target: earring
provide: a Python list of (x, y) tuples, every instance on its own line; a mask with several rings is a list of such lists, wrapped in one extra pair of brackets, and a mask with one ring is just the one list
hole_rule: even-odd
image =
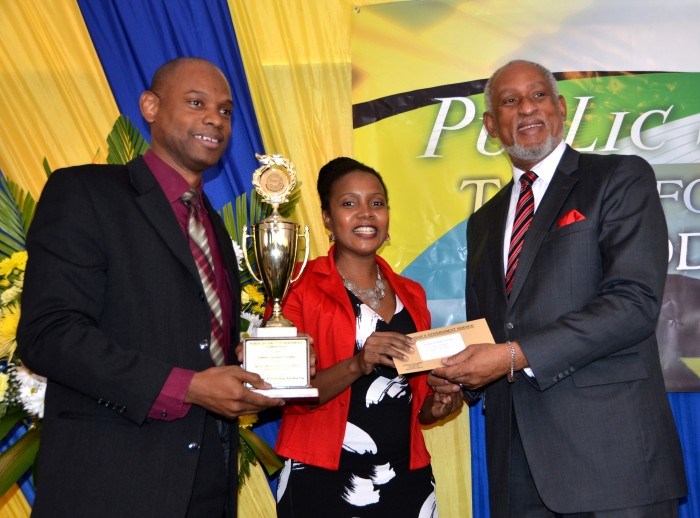
[(391, 239), (390, 235), (388, 232), (385, 239), (385, 241), (390, 241)]
[(333, 232), (331, 231), (328, 237), (329, 238), (329, 242), (331, 242), (331, 243), (335, 241), (335, 237)]

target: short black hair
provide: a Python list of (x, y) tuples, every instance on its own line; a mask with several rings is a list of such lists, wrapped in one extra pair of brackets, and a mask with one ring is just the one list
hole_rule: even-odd
[(193, 62), (198, 62), (207, 63), (217, 68), (216, 65), (207, 59), (199, 57), (177, 57), (161, 65), (156, 71), (153, 76), (149, 90), (150, 91), (156, 93), (162, 89), (164, 83), (167, 81), (169, 76), (183, 64)]
[(347, 157), (338, 157), (333, 159), (323, 166), (320, 170), (317, 182), (317, 189), (321, 202), (321, 208), (325, 211), (329, 211), (330, 195), (333, 184), (350, 172), (359, 171), (370, 173), (378, 179), (384, 191), (388, 206), (388, 192), (385, 184), (380, 174), (374, 169), (354, 159)]

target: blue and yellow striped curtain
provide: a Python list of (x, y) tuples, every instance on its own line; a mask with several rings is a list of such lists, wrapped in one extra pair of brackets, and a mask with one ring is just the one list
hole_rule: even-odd
[[(0, 0), (0, 171), (38, 199), (46, 178), (41, 161), (46, 158), (52, 169), (88, 162), (105, 162), (106, 137), (119, 113), (127, 115), (146, 136), (149, 132), (138, 111), (137, 101), (158, 65), (180, 55), (202, 56), (216, 62), (228, 77), (234, 90), (235, 116), (232, 142), (218, 167), (205, 173), (205, 189), (217, 209), (249, 189), (252, 172), (258, 165), (254, 152), (282, 153), (295, 163), (304, 194), (294, 217), (311, 227), (313, 257), (325, 253), (328, 245), (315, 192), (316, 173), (323, 164), (335, 156), (352, 155), (350, 20), (353, 7), (376, 2), (344, 0), (99, 0)], [(440, 512), (443, 517), (471, 515), (471, 486), (468, 412), (463, 411), (448, 423), (425, 431), (429, 447), (433, 454)], [(274, 502), (264, 474), (258, 469), (244, 490), (239, 515), (252, 518), (274, 516)], [(29, 478), (20, 488), (11, 490), (0, 502), (0, 516), (23, 518), (28, 516), (34, 493)]]

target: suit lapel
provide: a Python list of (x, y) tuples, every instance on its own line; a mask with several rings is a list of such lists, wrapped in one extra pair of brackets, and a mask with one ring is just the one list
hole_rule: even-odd
[(187, 242), (167, 199), (150, 170), (143, 159), (140, 157), (127, 164), (131, 182), (137, 192), (136, 202), (146, 218), (152, 225), (175, 256), (197, 281), (201, 282), (198, 271)]
[(516, 300), (543, 241), (548, 231), (552, 226), (563, 204), (568, 197), (577, 180), (571, 173), (577, 170), (580, 154), (571, 148), (567, 146), (548, 188), (533, 218), (532, 223), (527, 232), (519, 258), (514, 280), (509, 300), (510, 305)]
[(489, 227), (499, 229), (498, 234), (493, 236), (492, 243), (487, 249), (489, 264), (499, 264), (498, 270), (493, 269), (492, 271), (499, 272), (501, 291), (501, 296), (506, 300), (507, 296), (505, 284), (504, 253), (504, 243), (506, 228), (508, 211), (514, 183), (512, 179), (497, 195), (499, 198), (494, 200), (495, 205), (493, 213), (493, 221), (487, 222)]

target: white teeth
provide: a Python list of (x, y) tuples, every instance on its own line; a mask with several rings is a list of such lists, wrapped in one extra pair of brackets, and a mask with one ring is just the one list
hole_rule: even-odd
[(219, 143), (219, 141), (220, 140), (209, 137), (201, 135), (195, 135), (195, 138), (202, 140), (208, 141), (216, 143)]
[(541, 124), (533, 124), (529, 125), (519, 128), (519, 131), (523, 131), (528, 129), (541, 126)]
[(353, 230), (354, 233), (359, 234), (374, 234), (377, 232), (375, 228), (371, 227), (358, 227)]

